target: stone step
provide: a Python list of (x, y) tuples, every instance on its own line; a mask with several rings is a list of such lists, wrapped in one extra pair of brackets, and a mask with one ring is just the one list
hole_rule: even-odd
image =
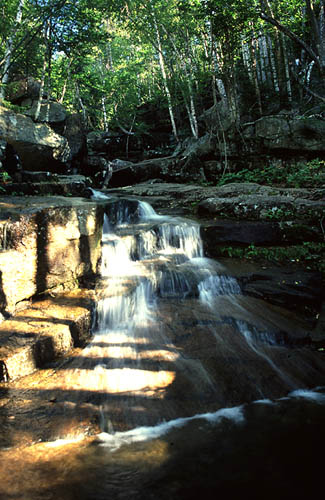
[(66, 354), (74, 347), (83, 345), (91, 335), (92, 313), (94, 306), (94, 291), (78, 289), (36, 302), (0, 324), (0, 382), (4, 382), (14, 380), (31, 373), (48, 363)]

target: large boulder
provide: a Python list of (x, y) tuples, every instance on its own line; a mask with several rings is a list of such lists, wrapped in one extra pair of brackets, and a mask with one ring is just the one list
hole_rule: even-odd
[(46, 197), (0, 197), (0, 246), (2, 250), (0, 254), (0, 311), (5, 314), (14, 312), (18, 305), (34, 296), (67, 284), (75, 283), (77, 279), (86, 275), (94, 275), (97, 271), (97, 267), (101, 254), (101, 238), (104, 207), (93, 202), (80, 198)]
[(84, 157), (80, 168), (82, 173), (87, 176), (92, 178), (94, 183), (95, 187), (107, 187), (112, 175), (112, 168), (111, 164), (104, 156), (92, 154)]
[(67, 139), (57, 134), (47, 124), (35, 124), (32, 119), (21, 114), (17, 114), (7, 108), (0, 106), (0, 136), (10, 144), (12, 145), (15, 151), (19, 156), (22, 162), (23, 168), (31, 170), (65, 171), (67, 163), (71, 162), (71, 151)]
[(27, 99), (33, 100), (38, 98), (40, 93), (41, 83), (32, 77), (28, 77), (12, 82), (7, 85), (6, 96), (9, 101), (15, 104), (21, 105)]
[(38, 102), (33, 100), (31, 107), (26, 111), (24, 111), (24, 115), (28, 116), (38, 123), (46, 123), (50, 125), (57, 133), (62, 133), (64, 129), (64, 124), (67, 117), (67, 113), (64, 107), (60, 103), (53, 101), (44, 101), (44, 99), (41, 103), (39, 115), (35, 120), (35, 115), (37, 110)]
[(157, 158), (133, 164), (131, 162), (128, 166), (120, 168), (113, 168), (112, 177), (110, 184), (111, 187), (117, 187), (128, 186), (134, 184), (142, 183), (149, 180), (156, 179), (160, 179), (166, 182), (188, 183), (189, 182), (205, 182), (206, 180), (202, 164), (199, 158), (194, 154), (184, 157), (174, 156), (163, 158)]
[(60, 175), (42, 171), (30, 171), (22, 170), (15, 174), (15, 182), (9, 182), (2, 185), (2, 191), (8, 195), (26, 195), (30, 196), (39, 195), (80, 196), (84, 196), (88, 197), (89, 179), (81, 175)]
[(255, 137), (260, 140), (265, 148), (272, 150), (289, 150), (324, 151), (325, 121), (319, 118), (313, 117), (293, 117), (285, 115), (278, 115), (276, 116), (265, 116), (256, 121), (255, 126)]
[(85, 135), (83, 119), (81, 115), (77, 113), (73, 113), (75, 114), (68, 115), (65, 120), (64, 129), (62, 133), (63, 137), (67, 139), (71, 154), (72, 158), (72, 167), (77, 167), (78, 171), (82, 160), (82, 159), (86, 154), (86, 137)]

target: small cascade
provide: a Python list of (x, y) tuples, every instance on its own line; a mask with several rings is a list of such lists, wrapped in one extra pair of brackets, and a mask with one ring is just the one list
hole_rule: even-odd
[(258, 344), (262, 343), (270, 345), (277, 345), (278, 343), (275, 338), (275, 336), (267, 332), (263, 332), (262, 334), (256, 335), (256, 330), (248, 327), (247, 323), (238, 319), (236, 322), (238, 327), (239, 332), (243, 335), (249, 347), (260, 357), (267, 362), (277, 375), (284, 381), (286, 385), (292, 389), (297, 388), (296, 382), (292, 380), (292, 379), (281, 370), (276, 365), (270, 357), (263, 350)]
[(161, 253), (166, 254), (177, 252), (186, 256), (190, 259), (197, 257), (203, 257), (203, 246), (200, 234), (200, 228), (198, 224), (183, 221), (183, 223), (173, 223), (168, 222), (163, 224), (159, 227), (159, 244)]
[[(86, 347), (73, 349), (68, 357), (28, 376), (2, 387), (2, 449), (1, 497), (27, 500), (66, 499), (177, 499), (249, 496), (253, 498), (292, 498), (316, 498), (319, 493), (319, 480), (322, 476), (322, 464), (318, 457), (324, 450), (325, 389), (324, 384), (325, 371), (323, 354), (304, 345), (306, 331), (297, 319), (259, 299), (243, 295), (240, 284), (221, 263), (204, 257), (199, 225), (189, 220), (157, 215), (150, 205), (131, 199), (118, 199), (93, 191), (93, 197), (106, 211), (103, 223), (101, 271), (93, 292), (97, 300), (92, 339)], [(28, 318), (42, 327), (43, 318), (37, 313)], [(59, 318), (53, 322), (61, 328)], [(63, 321), (64, 330), (71, 328)]]
[[(288, 391), (299, 388), (299, 380), (290, 376), (290, 368), (279, 365), (267, 350), (285, 348), (284, 336), (272, 321), (268, 322), (266, 313), (262, 312), (263, 326), (259, 326), (245, 306), (239, 282), (226, 271), (218, 262), (205, 258), (198, 224), (187, 219), (158, 215), (150, 205), (134, 199), (120, 199), (108, 198), (104, 217), (102, 243), (101, 278), (96, 287), (98, 297), (97, 318), (93, 339), (84, 352), (89, 364), (92, 359), (92, 372), (82, 371), (83, 382), (78, 385), (100, 392), (100, 412), (103, 431), (107, 433), (143, 426), (152, 426), (164, 420), (169, 421), (223, 408), (263, 397), (277, 397), (282, 394), (281, 383)], [(277, 379), (269, 394), (265, 381), (273, 378)], [(246, 368), (252, 365), (252, 373)]]
[(223, 275), (215, 274), (217, 275), (212, 275), (209, 276), (199, 284), (199, 297), (201, 301), (211, 307), (214, 297), (221, 295), (227, 295), (240, 294), (241, 290), (240, 286), (238, 282), (234, 277)]
[(122, 238), (117, 236), (113, 231), (106, 214), (104, 214), (104, 218), (102, 242), (102, 251), (101, 274), (102, 277), (117, 276), (123, 276), (132, 274), (133, 264), (130, 258), (132, 251), (133, 238)]

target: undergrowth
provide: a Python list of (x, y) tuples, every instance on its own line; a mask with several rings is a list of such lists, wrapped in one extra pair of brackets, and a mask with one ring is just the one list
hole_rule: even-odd
[(218, 186), (234, 182), (250, 182), (275, 186), (292, 187), (290, 188), (315, 187), (320, 186), (325, 184), (325, 160), (317, 158), (306, 162), (298, 162), (295, 164), (288, 164), (285, 166), (277, 166), (271, 165), (261, 168), (249, 169), (245, 168), (237, 172), (229, 172), (224, 174), (218, 182)]
[(284, 247), (259, 247), (251, 244), (247, 247), (233, 247), (229, 246), (219, 247), (217, 251), (220, 256), (243, 258), (250, 260), (264, 260), (281, 264), (293, 263), (303, 265), (306, 269), (320, 271), (325, 274), (325, 243), (305, 242), (300, 245), (296, 245)]

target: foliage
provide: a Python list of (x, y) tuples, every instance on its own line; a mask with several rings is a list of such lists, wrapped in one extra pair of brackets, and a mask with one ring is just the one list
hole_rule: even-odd
[[(320, 80), (322, 55), (319, 51), (325, 46), (324, 40), (318, 40), (325, 30), (315, 28), (321, 21), (319, 1), (283, 0), (173, 0), (110, 0), (25, 0), (22, 21), (18, 26), (15, 21), (19, 0), (8, 0), (0, 5), (0, 77), (9, 50), (11, 56), (9, 70), (11, 80), (28, 76), (41, 80), (45, 69), (45, 89), (72, 111), (83, 111), (89, 127), (102, 129), (122, 126), (127, 129), (140, 130), (143, 125), (138, 109), (146, 103), (159, 102), (160, 106), (172, 108), (179, 126), (191, 128), (193, 135), (198, 134), (197, 117), (215, 102), (226, 99), (232, 119), (236, 121), (241, 112), (254, 117), (272, 102), (272, 106), (293, 105), (293, 98), (302, 105), (315, 103), (317, 93), (325, 95), (323, 84)], [(158, 63), (162, 56), (165, 68)]]
[(320, 159), (314, 159), (307, 162), (290, 163), (281, 167), (270, 165), (260, 169), (250, 169), (244, 168), (238, 172), (228, 173), (224, 174), (218, 183), (219, 186), (233, 182), (252, 182), (262, 184), (297, 188), (304, 187), (315, 187), (320, 186), (325, 183), (325, 161)]
[(316, 270), (325, 273), (325, 243), (305, 242), (301, 245), (295, 245), (288, 247), (260, 247), (253, 244), (250, 245), (245, 248), (239, 247), (221, 247), (216, 250), (220, 256), (225, 256), (235, 258), (243, 258), (256, 261), (268, 261), (281, 264), (295, 263), (301, 265), (310, 270)]

